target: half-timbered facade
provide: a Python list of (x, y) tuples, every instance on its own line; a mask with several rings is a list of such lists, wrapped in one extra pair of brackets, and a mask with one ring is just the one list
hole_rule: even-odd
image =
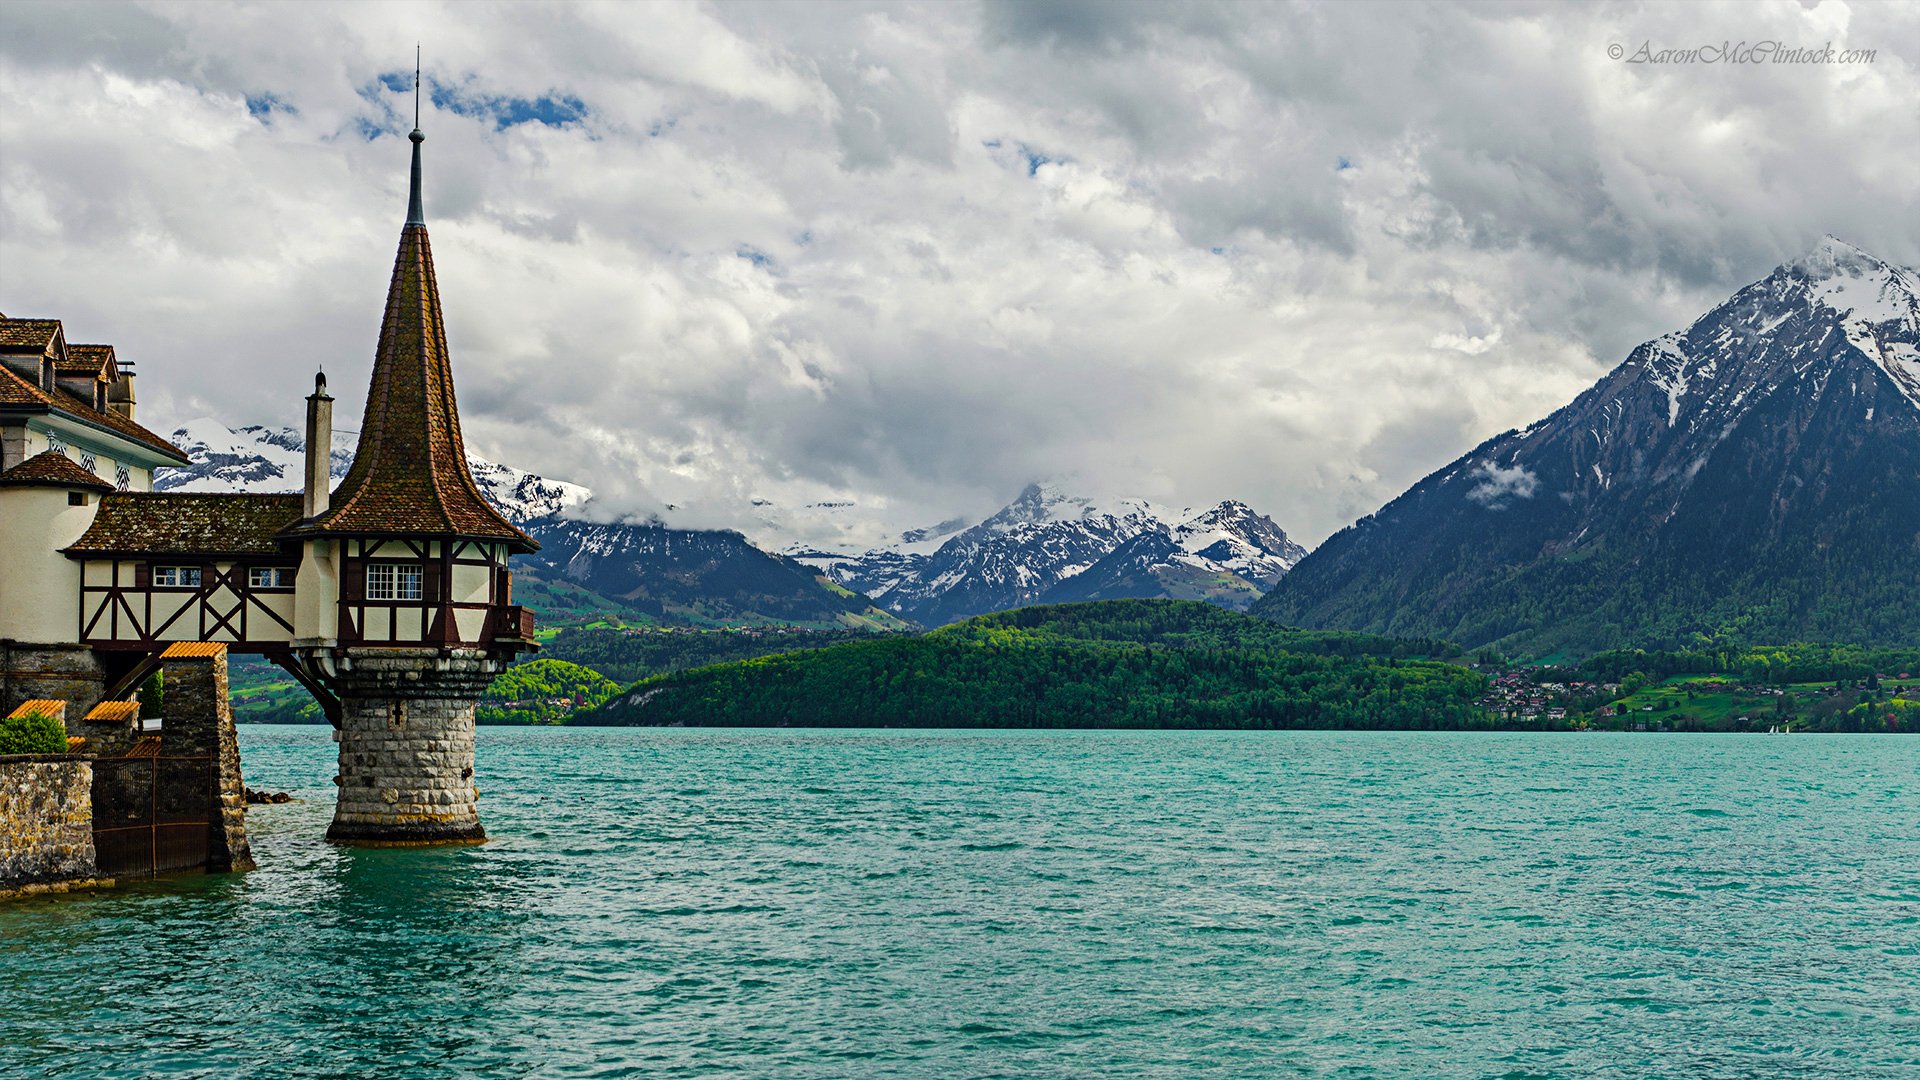
[[(332, 400), (321, 377), (307, 400), (307, 457), (302, 491), (283, 495), (153, 492), (152, 469), (188, 461), (178, 449), (134, 423), (131, 375), (109, 346), (69, 346), (56, 319), (0, 319), (0, 655), (85, 656), (75, 712), (131, 694), (173, 642), (215, 642), (276, 660), (313, 692), (340, 733), (341, 793), (331, 837), (356, 841), (414, 843), (481, 839), (472, 781), (472, 702), (496, 672), (533, 643), (531, 614), (513, 604), (509, 556), (538, 546), (484, 499), (466, 464), (441, 307), (421, 205), (420, 132), (414, 130), (410, 206), (387, 297), (355, 459), (336, 490), (329, 487)], [(42, 679), (0, 683), (0, 698), (45, 692)]]

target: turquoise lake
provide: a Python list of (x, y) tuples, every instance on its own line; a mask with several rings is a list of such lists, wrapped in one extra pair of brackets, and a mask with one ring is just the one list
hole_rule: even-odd
[(354, 850), (326, 845), (334, 751), (327, 728), (241, 728), (246, 781), (303, 800), (249, 811), (257, 873), (184, 877), (0, 906), (0, 1076), (42, 1076), (1451, 1077), (1920, 1077), (1920, 740), (1910, 737), (1360, 733), (481, 729), (477, 765), (488, 845), (440, 850)]

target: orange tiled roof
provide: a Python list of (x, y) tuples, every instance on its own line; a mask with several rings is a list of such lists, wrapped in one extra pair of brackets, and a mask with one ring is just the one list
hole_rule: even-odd
[(182, 659), (207, 658), (223, 655), (227, 650), (227, 645), (219, 642), (183, 642), (170, 644), (162, 653), (162, 659)]
[(129, 700), (101, 701), (84, 716), (84, 722), (117, 723), (127, 722), (137, 717), (141, 702)]
[(112, 554), (145, 555), (273, 555), (283, 550), (276, 535), (299, 519), (302, 498), (300, 494), (222, 494), (163, 492), (117, 492), (103, 496), (91, 527), (64, 552), (80, 557)]
[(539, 546), (484, 499), (467, 468), (442, 317), (427, 231), (423, 225), (404, 226), (391, 282), (355, 459), (323, 515), (297, 526), (298, 533), (393, 534), (444, 534), (504, 540), (516, 550), (534, 550)]
[(16, 718), (34, 715), (45, 715), (57, 718), (63, 718), (69, 702), (59, 699), (30, 699), (23, 702), (9, 714), (9, 718)]
[[(41, 412), (58, 412), (86, 424), (115, 434), (146, 446), (183, 464), (191, 462), (187, 455), (165, 439), (134, 422), (111, 411), (96, 410), (87, 402), (64, 390), (46, 391), (8, 369), (0, 368), (0, 411)], [(26, 320), (8, 320), (9, 324)]]
[(23, 486), (31, 485), (89, 489), (110, 492), (114, 490), (113, 486), (57, 451), (49, 450), (29, 458), (0, 474), (0, 485)]

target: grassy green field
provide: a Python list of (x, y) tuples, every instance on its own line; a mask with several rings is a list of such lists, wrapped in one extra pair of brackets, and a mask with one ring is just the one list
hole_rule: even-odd
[(1860, 702), (1863, 691), (1852, 685), (1837, 690), (1832, 681), (1792, 683), (1763, 688), (1742, 689), (1740, 676), (1728, 674), (1699, 674), (1677, 676), (1646, 686), (1597, 710), (1593, 726), (1606, 727), (1641, 724), (1668, 729), (1739, 730), (1828, 730), (1836, 719)]

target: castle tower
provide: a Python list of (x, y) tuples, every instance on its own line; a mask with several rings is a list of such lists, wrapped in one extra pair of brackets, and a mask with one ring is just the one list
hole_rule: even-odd
[(332, 403), (322, 380), (309, 400), (307, 489), (300, 519), (278, 535), (302, 547), (291, 647), (294, 667), (331, 707), (339, 749), (338, 802), (328, 838), (351, 843), (408, 845), (483, 841), (473, 778), (475, 699), (518, 651), (532, 648), (530, 616), (512, 604), (508, 556), (539, 546), (484, 500), (467, 466), (421, 195), (421, 131), (409, 134), (413, 145), (409, 210), (393, 271), (355, 458), (336, 491), (326, 492)]

